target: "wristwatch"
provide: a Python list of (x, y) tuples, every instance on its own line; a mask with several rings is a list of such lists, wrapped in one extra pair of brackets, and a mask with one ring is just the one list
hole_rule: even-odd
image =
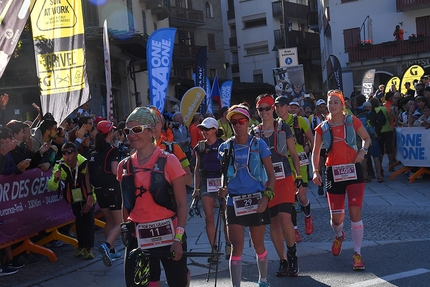
[(368, 148), (362, 147), (361, 150), (364, 151), (365, 154), (369, 153), (368, 152)]

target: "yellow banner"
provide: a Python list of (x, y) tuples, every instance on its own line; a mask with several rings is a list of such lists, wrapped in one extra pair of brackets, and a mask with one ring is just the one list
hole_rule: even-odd
[(187, 127), (191, 124), (192, 118), (198, 109), (202, 101), (205, 97), (206, 96), (206, 92), (200, 87), (194, 87), (192, 88), (191, 88), (186, 92), (182, 98), (180, 105), (180, 110), (182, 114), (184, 122), (184, 123)]
[(425, 72), (423, 67), (419, 65), (411, 65), (404, 73), (401, 81), (401, 85), (400, 90), (402, 94), (406, 94), (407, 90), (404, 85), (405, 82), (409, 82), (411, 83), (411, 87), (413, 87), (413, 84), (414, 80), (420, 80), (421, 76), (423, 76)]
[[(399, 91), (400, 89), (400, 78), (397, 76), (393, 76), (393, 77), (389, 79), (390, 80), (386, 83), (384, 92), (385, 94), (391, 90), (394, 92)], [(395, 90), (391, 89), (392, 86), (396, 87), (395, 88)]]

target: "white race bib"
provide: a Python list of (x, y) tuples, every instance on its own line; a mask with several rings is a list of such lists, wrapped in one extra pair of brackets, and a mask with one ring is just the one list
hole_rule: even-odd
[(232, 198), (236, 216), (241, 216), (256, 213), (256, 211), (258, 207), (258, 203), (262, 196), (260, 192), (256, 193), (239, 196), (235, 196)]
[(173, 244), (174, 240), (174, 229), (173, 224), (171, 218), (162, 220), (148, 223), (141, 223), (136, 225), (136, 235), (138, 243), (138, 247), (142, 249), (149, 249), (164, 246), (169, 246)]
[(207, 178), (207, 192), (218, 192), (218, 191), (221, 186), (221, 178)]
[(338, 165), (332, 166), (332, 170), (334, 182), (338, 182), (352, 180), (356, 180), (357, 176), (355, 164), (341, 164), (343, 165)]
[(274, 162), (273, 164), (276, 180), (284, 179), (285, 177), (285, 175), (284, 166), (282, 162)]
[(300, 162), (300, 166), (305, 166), (309, 164), (309, 160), (307, 155), (306, 152), (302, 152), (298, 153), (299, 160)]

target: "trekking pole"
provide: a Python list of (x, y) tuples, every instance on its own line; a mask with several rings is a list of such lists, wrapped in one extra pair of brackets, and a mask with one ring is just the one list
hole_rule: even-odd
[[(220, 227), (220, 226), (221, 206), (221, 204), (218, 212), (218, 216), (215, 230), (214, 241), (214, 246), (213, 245), (212, 247), (212, 251), (211, 253), (213, 257), (214, 255), (214, 248), (215, 244), (216, 245), (218, 249), (220, 248), (219, 239), (220, 239), (218, 236), (218, 244), (216, 244), (217, 242), (217, 233), (218, 229), (221, 230)], [(209, 266), (208, 273), (206, 281), (209, 282), (210, 275), (211, 271), (212, 264), (212, 260), (209, 260)], [(218, 259), (217, 257), (216, 267), (215, 284), (214, 286), (216, 287), (217, 276), (218, 266)], [(219, 250), (217, 250), (216, 250), (218, 254), (219, 254)]]

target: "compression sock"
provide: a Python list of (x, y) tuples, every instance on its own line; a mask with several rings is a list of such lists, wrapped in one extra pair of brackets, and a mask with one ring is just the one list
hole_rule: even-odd
[(330, 223), (337, 237), (342, 237), (343, 225), (344, 225), (343, 222), (339, 225), (337, 226), (334, 225), (332, 221), (330, 221)]
[(293, 205), (291, 216), (291, 220), (295, 228), (296, 230), (297, 228), (297, 212), (294, 206)]
[(351, 226), (352, 238), (354, 245), (354, 251), (358, 253), (359, 254), (361, 254), (361, 249), (363, 238), (364, 232), (364, 228), (362, 220), (358, 221), (360, 222), (351, 222)]
[(310, 214), (310, 202), (309, 199), (306, 205), (300, 205), (302, 206), (302, 210), (303, 210), (306, 217), (308, 217)]
[(230, 256), (230, 262), (229, 260), (230, 268), (230, 275), (232, 282), (232, 286), (239, 287), (240, 287), (241, 280), (242, 268), (241, 256)]
[(260, 278), (259, 282), (266, 282), (267, 280), (268, 261), (268, 254), (267, 250), (264, 250), (266, 251), (259, 255), (257, 253), (257, 262)]

